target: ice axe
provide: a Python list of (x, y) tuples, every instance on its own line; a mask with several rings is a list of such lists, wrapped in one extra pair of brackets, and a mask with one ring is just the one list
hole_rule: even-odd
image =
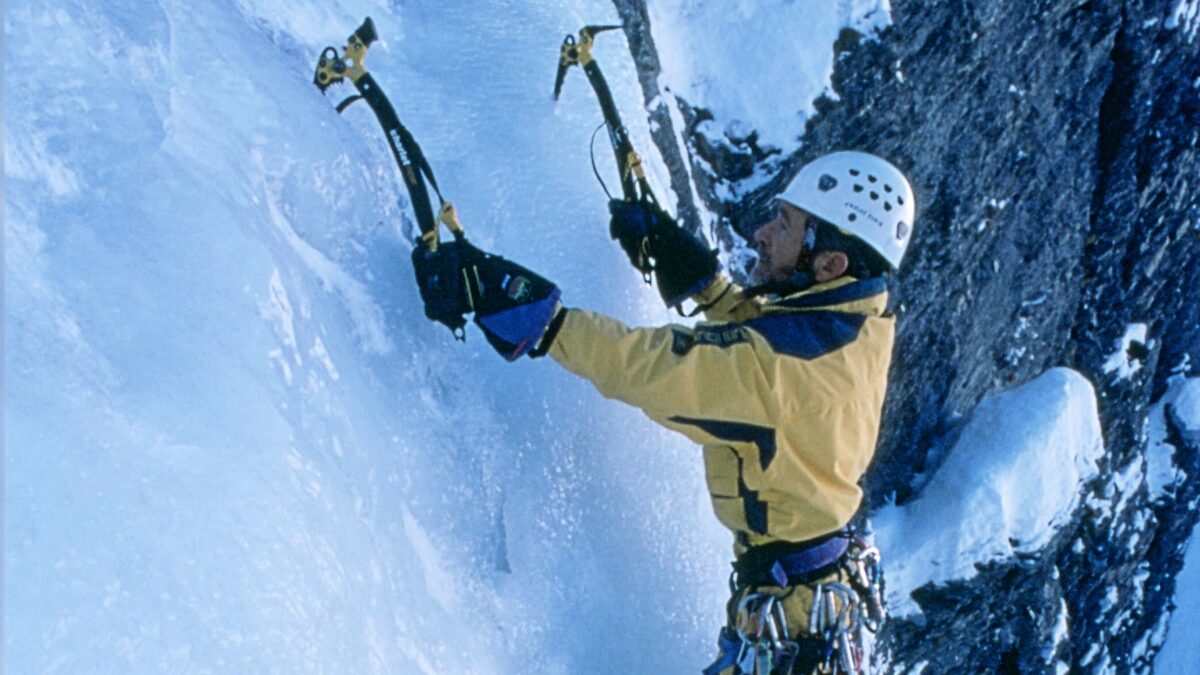
[[(378, 119), (409, 194), (421, 234), (420, 242), (432, 251), (436, 251), (439, 242), (438, 223), (444, 223), (457, 239), (463, 237), (463, 229), (453, 205), (442, 197), (432, 170), (419, 145), (411, 133), (400, 121), (394, 107), (363, 64), (369, 47), (378, 37), (373, 20), (368, 16), (359, 27), (350, 35), (340, 57), (335, 47), (326, 47), (319, 57), (313, 82), (323, 93), (334, 84), (349, 78), (359, 93), (347, 98), (336, 106), (339, 113), (360, 99), (366, 101)], [(425, 181), (434, 189), (439, 201), (438, 213), (436, 219)]]
[(554, 99), (557, 100), (561, 93), (567, 71), (571, 66), (581, 65), (599, 101), (614, 153), (621, 182), (623, 198), (627, 201), (645, 201), (657, 203), (645, 176), (641, 158), (633, 147), (612, 96), (611, 91), (592, 53), (595, 36), (601, 32), (619, 29), (618, 25), (585, 25), (579, 32), (579, 37), (568, 34), (562, 43), (554, 90)]
[[(438, 264), (439, 224), (445, 224), (458, 242), (465, 242), (464, 231), (453, 204), (443, 198), (431, 168), (414, 136), (400, 121), (394, 107), (363, 64), (369, 47), (378, 38), (373, 21), (368, 17), (349, 37), (340, 55), (335, 47), (326, 47), (319, 56), (313, 82), (323, 93), (332, 85), (349, 78), (359, 92), (338, 103), (336, 110), (340, 113), (359, 99), (366, 101), (380, 123), (409, 195), (420, 232), (414, 256), (419, 263)], [(454, 305), (427, 307), (426, 314), (432, 319), (447, 326), (457, 338), (463, 339), (465, 319)], [(436, 217), (426, 183), (433, 188), (440, 204)]]

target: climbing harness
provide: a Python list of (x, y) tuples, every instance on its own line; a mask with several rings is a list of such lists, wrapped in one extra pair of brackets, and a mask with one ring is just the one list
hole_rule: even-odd
[[(365, 100), (377, 117), (408, 192), (420, 231), (419, 242), (430, 254), (437, 253), (439, 242), (438, 223), (446, 225), (457, 241), (465, 241), (463, 228), (453, 204), (443, 198), (432, 170), (416, 139), (400, 121), (394, 107), (363, 64), (368, 48), (378, 38), (372, 18), (368, 17), (349, 37), (340, 57), (335, 47), (326, 47), (319, 56), (313, 82), (323, 92), (348, 77), (359, 93), (344, 100), (336, 106), (338, 114), (358, 100)], [(443, 311), (426, 312), (431, 318), (449, 327), (458, 340), (464, 339), (465, 318), (450, 305)], [(435, 217), (426, 183), (434, 190), (439, 202), (439, 211)]]
[(849, 547), (848, 539), (841, 532), (804, 543), (778, 542), (748, 548), (734, 564), (736, 582), (739, 587), (773, 585), (781, 587), (809, 583), (832, 573)]
[(587, 25), (580, 29), (578, 39), (569, 34), (565, 37), (560, 50), (560, 59), (554, 87), (554, 100), (559, 99), (567, 71), (571, 66), (578, 65), (582, 67), (598, 99), (608, 131), (618, 170), (624, 200), (631, 202), (641, 201), (658, 204), (645, 175), (641, 157), (634, 149), (616, 106), (611, 91), (601, 70), (592, 53), (595, 36), (601, 32), (619, 29), (618, 25)]
[[(886, 617), (882, 568), (879, 550), (849, 532), (842, 532), (805, 543), (776, 542), (748, 549), (735, 563), (730, 583), (732, 596), (728, 623), (718, 638), (720, 655), (703, 673), (711, 675), (729, 671), (738, 675), (773, 675), (818, 673), (847, 675), (861, 673), (864, 667), (864, 632), (877, 633)], [(799, 617), (803, 625), (789, 626), (785, 606), (803, 607), (800, 593), (812, 593), (806, 616)]]

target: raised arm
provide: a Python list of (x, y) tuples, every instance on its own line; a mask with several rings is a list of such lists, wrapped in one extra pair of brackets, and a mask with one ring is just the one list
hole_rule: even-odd
[[(768, 426), (777, 415), (771, 377), (760, 359), (770, 348), (761, 336), (745, 327), (731, 324), (703, 324), (694, 329), (676, 325), (633, 329), (605, 315), (576, 309), (568, 309), (548, 354), (570, 371), (592, 382), (604, 396), (634, 405), (658, 421), (676, 428), (701, 420)], [(712, 441), (707, 436), (695, 440)]]

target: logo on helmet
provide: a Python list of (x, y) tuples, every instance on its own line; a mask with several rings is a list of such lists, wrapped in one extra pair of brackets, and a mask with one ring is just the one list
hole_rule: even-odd
[(852, 222), (856, 220), (859, 214), (880, 227), (884, 227), (884, 223), (877, 216), (861, 206), (851, 201), (848, 201), (843, 204), (852, 211), (857, 213), (849, 213), (848, 220)]
[(822, 192), (827, 192), (833, 189), (838, 185), (838, 181), (832, 176), (828, 174), (824, 174), (819, 178), (818, 187)]

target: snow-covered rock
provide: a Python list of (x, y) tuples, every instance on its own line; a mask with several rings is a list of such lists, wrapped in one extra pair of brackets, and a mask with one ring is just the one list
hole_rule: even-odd
[(1075, 371), (1055, 368), (1022, 386), (988, 397), (976, 408), (949, 454), (916, 500), (902, 506), (887, 506), (873, 513), (877, 544), (886, 552), (890, 612), (903, 618), (919, 610), (910, 593), (926, 583), (940, 584), (974, 577), (978, 566), (1010, 558), (1017, 553), (1034, 553), (1047, 544), (1061, 526), (1069, 521), (1081, 499), (1085, 482), (1095, 477), (1104, 450), (1094, 391), (1088, 381)]

